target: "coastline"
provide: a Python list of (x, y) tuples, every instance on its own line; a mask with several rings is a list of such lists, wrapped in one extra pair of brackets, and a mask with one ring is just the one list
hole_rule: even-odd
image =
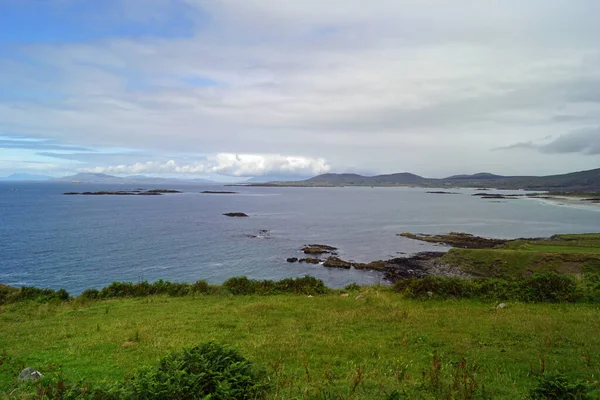
[(600, 212), (600, 201), (596, 202), (588, 201), (587, 202), (585, 197), (566, 196), (560, 195), (546, 195), (542, 196), (529, 196), (530, 199), (534, 199), (548, 204), (560, 206), (575, 206), (578, 208), (584, 207), (587, 209), (594, 209)]

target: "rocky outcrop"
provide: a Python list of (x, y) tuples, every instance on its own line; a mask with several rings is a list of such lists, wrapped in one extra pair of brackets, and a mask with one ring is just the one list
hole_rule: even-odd
[(239, 194), (238, 192), (228, 191), (202, 191), (201, 194)]
[(461, 248), (480, 249), (493, 248), (505, 244), (508, 240), (486, 238), (475, 236), (467, 233), (453, 232), (443, 235), (414, 234), (406, 232), (397, 235), (415, 240), (446, 245), (449, 246)]
[(233, 217), (249, 217), (248, 215), (242, 212), (228, 212), (223, 214), (224, 216)]
[(306, 258), (299, 259), (299, 262), (303, 263), (301, 262), (312, 264), (318, 264), (323, 261), (317, 258), (308, 257)]
[(344, 261), (337, 257), (332, 256), (327, 259), (323, 264), (324, 267), (333, 268), (338, 268), (349, 269), (352, 267), (352, 263)]
[(310, 254), (314, 255), (319, 254), (327, 254), (325, 253), (337, 254), (334, 252), (338, 249), (337, 248), (332, 246), (319, 244), (309, 244), (302, 248), (302, 251), (306, 254)]

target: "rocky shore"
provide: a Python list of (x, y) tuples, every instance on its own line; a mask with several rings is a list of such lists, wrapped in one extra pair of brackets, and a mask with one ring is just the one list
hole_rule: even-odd
[[(316, 255), (316, 257), (308, 257), (304, 258), (292, 257), (288, 258), (286, 262), (293, 263), (321, 264), (325, 268), (353, 269), (379, 272), (383, 274), (384, 279), (392, 283), (404, 278), (420, 278), (432, 275), (450, 277), (456, 277), (469, 278), (470, 276), (459, 269), (444, 262), (441, 258), (445, 253), (443, 252), (422, 252), (409, 257), (402, 257), (385, 260), (378, 260), (367, 263), (362, 263), (344, 260), (338, 257), (336, 251), (338, 249), (332, 246), (310, 244), (300, 250), (306, 254)], [(325, 253), (329, 256), (323, 259), (317, 258)]]

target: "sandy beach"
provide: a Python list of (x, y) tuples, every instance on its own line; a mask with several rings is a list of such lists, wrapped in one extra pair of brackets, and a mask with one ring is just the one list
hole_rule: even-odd
[(550, 202), (557, 205), (572, 206), (576, 206), (591, 207), (596, 208), (600, 210), (600, 200), (594, 201), (589, 201), (590, 198), (596, 198), (591, 195), (590, 197), (562, 196), (555, 195), (549, 196), (543, 195), (545, 196), (533, 196), (529, 198)]

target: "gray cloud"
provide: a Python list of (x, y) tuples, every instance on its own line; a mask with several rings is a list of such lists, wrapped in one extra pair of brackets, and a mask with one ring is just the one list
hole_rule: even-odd
[[(195, 165), (195, 154), (215, 155), (221, 153), (264, 154), (297, 154), (309, 159), (325, 159), (334, 170), (354, 169), (381, 172), (408, 170), (431, 176), (486, 170), (507, 174), (550, 173), (551, 157), (561, 156), (562, 169), (595, 167), (591, 158), (576, 157), (579, 153), (594, 154), (595, 146), (564, 152), (556, 149), (578, 148), (573, 142), (561, 142), (561, 134), (600, 124), (600, 26), (597, 22), (598, 3), (591, 0), (576, 2), (557, 0), (551, 8), (542, 0), (523, 1), (509, 0), (489, 4), (467, 1), (419, 0), (394, 1), (390, 0), (346, 0), (342, 8), (337, 1), (310, 2), (267, 0), (184, 0), (187, 5), (208, 19), (195, 27), (191, 37), (108, 38), (87, 43), (33, 44), (17, 48), (19, 57), (0, 59), (0, 68), (11, 73), (0, 76), (0, 93), (23, 88), (53, 93), (52, 101), (0, 100), (0, 129), (33, 137), (50, 138), (87, 147), (140, 149), (137, 154), (79, 154), (65, 155), (46, 147), (42, 155), (88, 163), (90, 168), (153, 162), (162, 165), (173, 158), (180, 165)], [(497, 146), (537, 148), (529, 160), (517, 158), (506, 165), (506, 155), (488, 150)], [(542, 146), (548, 134), (558, 139)], [(158, 14), (149, 4), (148, 15)]]
[(593, 129), (587, 129), (558, 136), (557, 138), (548, 143), (542, 144), (538, 144), (531, 142), (522, 142), (498, 148), (496, 150), (529, 149), (534, 149), (543, 153), (554, 154), (559, 154), (576, 153), (590, 155), (596, 155), (600, 154), (600, 127)]

